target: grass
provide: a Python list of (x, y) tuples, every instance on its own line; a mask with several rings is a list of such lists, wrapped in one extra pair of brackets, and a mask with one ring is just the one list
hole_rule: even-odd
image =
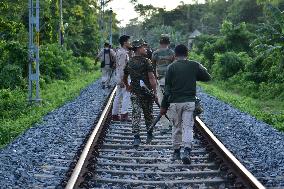
[(246, 112), (254, 116), (258, 119), (263, 121), (271, 125), (280, 131), (284, 131), (284, 104), (283, 100), (279, 99), (260, 99), (249, 97), (245, 95), (240, 91), (235, 91), (232, 86), (231, 89), (220, 83), (213, 82), (209, 83), (199, 83), (203, 90), (207, 93), (218, 98), (218, 99), (230, 104), (244, 112)]
[(0, 147), (5, 146), (18, 136), (38, 122), (49, 112), (61, 106), (68, 101), (73, 99), (78, 96), (81, 90), (100, 77), (100, 71), (95, 72), (79, 73), (68, 81), (64, 81), (60, 80), (54, 82), (50, 84), (46, 84), (41, 91), (41, 97), (43, 100), (41, 105), (29, 105), (26, 100), (27, 98), (27, 92), (22, 90), (4, 91), (0, 91), (0, 105), (5, 108), (0, 112)]

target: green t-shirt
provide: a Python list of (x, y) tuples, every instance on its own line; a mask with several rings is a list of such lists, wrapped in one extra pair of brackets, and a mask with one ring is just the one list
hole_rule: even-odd
[(130, 75), (131, 83), (132, 88), (133, 86), (133, 91), (136, 95), (137, 94), (141, 93), (140, 80), (142, 80), (146, 86), (150, 89), (152, 89), (149, 79), (148, 73), (151, 72), (153, 72), (153, 68), (152, 64), (150, 60), (144, 57), (140, 56), (135, 56), (131, 58), (127, 64), (124, 70), (124, 74), (129, 75)]
[(204, 67), (199, 63), (194, 61), (184, 60), (177, 60), (168, 66), (168, 68), (165, 80), (165, 93), (164, 97), (162, 101), (162, 107), (168, 108), (169, 104), (173, 103), (194, 102), (196, 95), (196, 81), (208, 81), (211, 79), (210, 75), (205, 67)]
[(153, 53), (152, 58), (153, 62), (155, 62), (154, 67), (157, 72), (160, 78), (161, 77), (165, 77), (165, 76), (167, 69), (168, 65), (172, 63), (174, 60), (174, 52), (170, 49), (166, 48), (164, 49), (159, 49), (157, 50)]

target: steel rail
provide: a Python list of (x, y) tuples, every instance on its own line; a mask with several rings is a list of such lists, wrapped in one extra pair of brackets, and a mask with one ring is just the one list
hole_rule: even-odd
[(82, 179), (83, 169), (86, 165), (84, 164), (88, 163), (86, 161), (88, 157), (90, 154), (89, 152), (91, 151), (99, 137), (100, 134), (103, 126), (107, 118), (112, 106), (112, 104), (117, 87), (115, 87), (110, 96), (106, 106), (104, 109), (96, 126), (88, 140), (78, 161), (67, 184), (65, 188), (67, 189), (71, 189), (78, 188), (79, 182)]
[[(255, 189), (266, 189), (236, 158), (217, 138), (210, 130), (201, 120), (201, 119), (197, 117), (196, 122), (197, 129), (208, 139), (209, 143), (213, 145), (215, 150), (217, 151), (218, 155), (220, 155), (226, 163), (232, 170), (241, 180), (247, 187)], [(79, 159), (65, 188), (68, 189), (72, 189), (79, 188), (80, 181), (83, 181), (83, 170), (86, 166), (86, 161), (90, 156), (90, 152), (97, 142), (112, 106), (112, 104), (117, 87), (115, 87), (111, 94), (109, 98), (106, 106), (104, 109), (96, 126), (87, 142)]]
[(199, 129), (211, 143), (217, 151), (218, 154), (226, 161), (227, 165), (231, 167), (232, 171), (236, 174), (236, 176), (240, 177), (241, 179), (247, 187), (254, 189), (265, 189), (265, 187), (247, 170), (240, 162), (222, 143), (210, 130), (201, 120), (199, 117), (196, 117), (196, 123), (197, 129)]

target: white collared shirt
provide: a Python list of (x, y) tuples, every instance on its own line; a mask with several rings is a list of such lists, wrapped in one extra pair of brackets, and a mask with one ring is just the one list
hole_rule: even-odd
[(116, 80), (117, 84), (121, 83), (123, 79), (124, 71), (124, 69), (126, 65), (129, 60), (129, 54), (128, 50), (125, 50), (127, 49), (120, 47), (122, 48), (119, 48), (116, 54)]

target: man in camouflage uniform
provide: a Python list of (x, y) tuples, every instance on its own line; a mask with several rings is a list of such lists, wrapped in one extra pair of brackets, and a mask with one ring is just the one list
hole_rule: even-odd
[[(158, 98), (160, 105), (163, 97), (163, 94), (165, 82), (165, 77), (168, 65), (169, 65), (173, 62), (175, 58), (175, 54), (173, 50), (169, 49), (170, 41), (169, 37), (166, 35), (162, 35), (160, 39), (160, 48), (153, 53), (152, 58), (152, 62), (154, 66), (155, 70), (155, 73), (158, 80), (158, 84), (157, 88)], [(161, 120), (162, 127), (161, 132), (162, 134), (166, 133), (169, 129), (169, 125), (170, 125), (169, 121), (164, 117), (162, 117)]]
[[(149, 131), (153, 121), (153, 106), (154, 98), (157, 98), (156, 91), (156, 81), (151, 61), (145, 57), (147, 53), (145, 46), (144, 40), (137, 40), (132, 43), (132, 46), (135, 54), (129, 61), (126, 66), (124, 70), (124, 74), (123, 81), (125, 85), (127, 90), (131, 92), (132, 112), (132, 124), (134, 137), (134, 141), (133, 143), (134, 147), (138, 147), (141, 143), (140, 134), (140, 127), (141, 113), (143, 112), (145, 120), (146, 128), (148, 132), (147, 135), (148, 138), (152, 137), (152, 131)], [(128, 81), (128, 76), (130, 76), (131, 81), (129, 86)]]

